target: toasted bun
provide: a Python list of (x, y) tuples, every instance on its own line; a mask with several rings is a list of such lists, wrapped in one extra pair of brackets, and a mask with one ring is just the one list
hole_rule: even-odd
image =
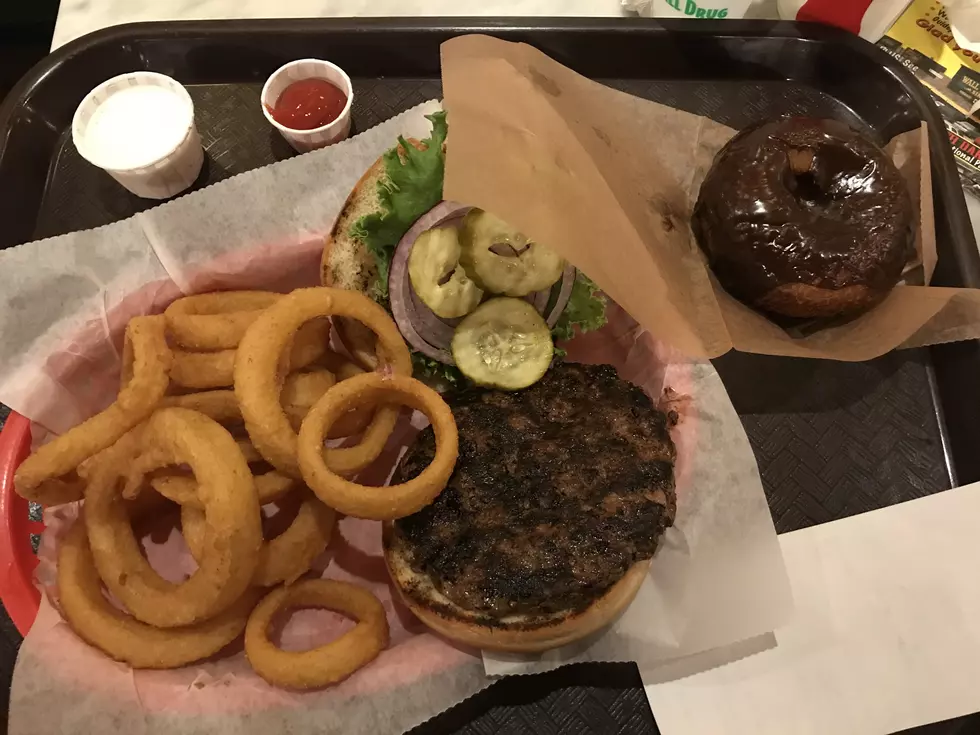
[(427, 627), (457, 643), (486, 650), (517, 652), (538, 652), (562, 646), (589, 636), (616, 620), (634, 599), (647, 574), (651, 561), (647, 560), (634, 564), (619, 581), (581, 612), (556, 613), (545, 618), (528, 619), (517, 616), (503, 618), (492, 627), (480, 622), (477, 615), (460, 607), (441, 594), (427, 578), (415, 572), (401, 555), (392, 550), (389, 543), (390, 524), (384, 524), (384, 554), (389, 573), (401, 600)]
[[(380, 157), (359, 180), (351, 192), (325, 241), (321, 262), (321, 282), (324, 286), (347, 289), (369, 294), (372, 286), (378, 278), (378, 269), (374, 257), (361, 242), (350, 237), (351, 226), (364, 216), (379, 211), (378, 184), (386, 179), (384, 160)], [(374, 333), (359, 323), (344, 319), (337, 319), (337, 333), (351, 354), (362, 367), (373, 370), (377, 367)], [(420, 150), (424, 147), (420, 141), (410, 138), (410, 143)]]
[(349, 235), (352, 225), (362, 217), (377, 211), (379, 207), (377, 184), (385, 178), (384, 161), (379, 158), (363, 175), (352, 190), (326, 240), (321, 260), (321, 281), (322, 285), (367, 293), (377, 277), (377, 268), (374, 258), (363, 245)]

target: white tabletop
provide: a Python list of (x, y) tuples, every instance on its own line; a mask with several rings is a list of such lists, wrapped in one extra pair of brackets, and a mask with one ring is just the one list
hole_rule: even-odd
[[(132, 0), (62, 0), (51, 48), (56, 48), (82, 35), (111, 25), (143, 21), (260, 18), (347, 17), (450, 16), (620, 17), (626, 15), (619, 0), (287, 0), (154, 0), (150, 2), (136, 2)], [(777, 0), (754, 0), (745, 17), (778, 18)]]
[(980, 547), (975, 520), (980, 512), (980, 484), (975, 484), (779, 536), (796, 603), (794, 620), (772, 634), (688, 658), (644, 674), (648, 699), (663, 734), (762, 735), (865, 735), (891, 733), (972, 713), (980, 709), (980, 587), (977, 583), (976, 564)]
[(516, 16), (617, 17), (623, 15), (619, 0), (301, 0), (156, 0), (150, 2), (135, 2), (131, 0), (62, 0), (52, 44), (53, 49), (87, 33), (115, 24), (141, 21), (252, 18), (385, 16)]

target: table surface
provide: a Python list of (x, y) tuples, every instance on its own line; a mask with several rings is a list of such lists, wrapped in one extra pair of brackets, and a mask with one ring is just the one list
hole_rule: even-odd
[[(617, 17), (624, 15), (621, 0), (290, 0), (286, 3), (279, 0), (155, 0), (151, 2), (134, 2), (130, 0), (62, 0), (52, 45), (56, 48), (79, 36), (115, 24), (142, 21), (252, 18), (343, 17), (373, 16), (378, 17), (413, 16), (518, 16)], [(778, 18), (777, 0), (754, 0), (745, 17)]]

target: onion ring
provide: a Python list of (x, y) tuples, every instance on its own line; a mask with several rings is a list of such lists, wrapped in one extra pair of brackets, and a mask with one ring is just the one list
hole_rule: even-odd
[[(383, 360), (395, 374), (410, 375), (412, 369), (410, 353), (390, 316), (381, 306), (362, 294), (344, 290), (321, 287), (295, 290), (262, 313), (247, 331), (239, 346), (235, 369), (235, 390), (248, 433), (254, 446), (267, 461), (283, 473), (298, 478), (301, 474), (296, 454), (297, 436), (279, 402), (280, 390), (277, 367), (279, 356), (288, 344), (291, 335), (307, 321), (325, 316), (343, 316), (361, 320), (380, 337), (379, 346)], [(382, 443), (332, 450), (332, 461), (360, 469), (376, 459), (394, 428), (399, 413), (396, 408), (383, 406), (377, 410), (367, 433), (382, 437)]]
[(120, 467), (127, 466), (135, 459), (141, 450), (141, 438), (146, 425), (144, 421), (129, 431), (117, 440), (113, 445), (85, 460), (79, 464), (75, 473), (86, 483), (100, 465), (110, 461)]
[(281, 399), (285, 402), (295, 403), (309, 407), (329, 388), (337, 382), (335, 375), (330, 371), (324, 368), (306, 372), (295, 372), (288, 375), (283, 385)]
[(251, 443), (251, 442), (246, 439), (240, 439), (236, 438), (236, 443), (244, 458), (247, 464), (250, 465), (255, 463), (264, 462), (264, 460)]
[(281, 294), (262, 291), (227, 291), (187, 296), (176, 300), (164, 312), (169, 332), (177, 344), (186, 349), (200, 351), (216, 351), (236, 348), (244, 332), (261, 312), (280, 298)]
[[(204, 505), (198, 493), (198, 484), (195, 478), (182, 475), (160, 475), (150, 479), (149, 484), (155, 492), (181, 506), (185, 506), (200, 510), (204, 510)], [(294, 488), (299, 481), (273, 470), (253, 477), (259, 504), (264, 505), (275, 501)]]
[(189, 352), (181, 350), (174, 350), (174, 363), (171, 375), (173, 383), (183, 388), (204, 389), (227, 387), (231, 385), (236, 351), (232, 349), (218, 352)]
[(162, 407), (179, 407), (200, 412), (221, 424), (241, 422), (242, 418), (240, 409), (233, 390), (212, 390), (202, 392), (190, 393), (178, 396), (167, 397), (163, 400)]
[(308, 322), (297, 329), (289, 351), (289, 359), (279, 366), (283, 374), (304, 369), (312, 365), (325, 354), (329, 347), (331, 323), (327, 318), (319, 318)]
[[(352, 410), (340, 418), (330, 428), (326, 437), (329, 441), (359, 435), (369, 426), (374, 414), (374, 407), (364, 406)], [(336, 352), (328, 351), (321, 361), (335, 376), (338, 382), (362, 374), (366, 371), (352, 360)], [(297, 432), (300, 427), (295, 425)]]
[(223, 612), (208, 620), (195, 625), (179, 628), (160, 629), (138, 621), (114, 608), (104, 597), (102, 586), (85, 533), (85, 524), (80, 518), (61, 541), (58, 555), (57, 574), (60, 608), (68, 624), (79, 637), (117, 661), (125, 662), (134, 668), (165, 669), (180, 667), (208, 657), (219, 651), (241, 634), (258, 597), (256, 590), (249, 590)]
[(162, 464), (188, 464), (194, 473), (210, 530), (208, 552), (199, 563), (199, 569), (186, 581), (177, 585), (160, 578), (143, 556), (132, 529), (119, 488), (122, 470), (115, 461), (100, 462), (92, 474), (85, 495), (85, 522), (96, 567), (109, 590), (137, 620), (160, 627), (176, 627), (200, 622), (229, 608), (247, 590), (256, 567), (262, 539), (261, 522), (257, 493), (244, 458), (228, 431), (201, 414), (178, 408), (159, 409), (147, 423), (140, 440), (143, 447), (152, 446), (152, 453)]
[(169, 499), (157, 492), (144, 492), (134, 498), (124, 501), (126, 512), (132, 524), (150, 518), (155, 519), (172, 511), (179, 511), (179, 507)]
[(332, 372), (324, 368), (307, 372), (297, 372), (289, 374), (283, 384), (280, 396), (280, 403), (295, 430), (298, 430), (299, 426), (313, 404), (331, 387), (336, 383), (336, 378)]
[[(255, 586), (268, 587), (283, 583), (290, 584), (308, 571), (317, 557), (328, 547), (336, 520), (336, 514), (305, 488), (301, 492), (303, 497), (295, 518), (283, 533), (263, 543), (252, 582)], [(207, 524), (205, 512), (184, 504), (181, 508), (181, 528), (187, 546), (195, 560), (203, 559), (206, 553), (207, 535)]]
[(328, 349), (321, 358), (319, 362), (336, 376), (338, 381), (346, 379), (353, 376), (364, 372), (364, 369), (359, 366), (350, 358), (334, 350)]
[[(170, 455), (160, 451), (155, 451), (152, 447), (148, 450), (132, 452), (130, 461), (121, 473), (126, 477), (122, 492), (123, 499), (132, 500), (139, 496), (147, 475), (154, 473), (148, 482), (154, 490), (168, 499), (179, 504), (191, 503), (200, 508), (204, 507), (200, 500), (195, 501), (189, 500), (197, 495), (197, 482), (194, 477), (180, 470), (156, 472), (172, 464)], [(294, 480), (273, 471), (268, 473), (269, 477), (256, 485), (257, 492), (264, 493), (270, 500), (290, 488)], [(235, 438), (235, 442), (248, 466), (266, 463), (247, 439)]]
[[(175, 349), (171, 374), (173, 383), (183, 388), (202, 389), (227, 388), (234, 384), (234, 372), (237, 349), (229, 349), (216, 352), (191, 352)], [(303, 325), (303, 329), (296, 331), (287, 362), (285, 371), (298, 370), (310, 365), (323, 355), (328, 345), (330, 324), (325, 320), (315, 320)]]
[[(281, 393), (281, 404), (294, 430), (298, 433), (303, 420), (317, 400), (331, 387), (337, 382), (333, 372), (324, 370), (305, 373), (292, 373), (287, 378)], [(328, 440), (342, 439), (360, 434), (370, 426), (374, 413), (374, 406), (364, 406), (349, 412), (342, 417), (331, 427), (326, 436)], [(365, 372), (351, 361), (341, 368), (341, 373), (348, 377)], [(349, 466), (356, 466), (360, 460), (350, 457), (345, 460)]]
[(173, 355), (166, 343), (163, 317), (135, 317), (127, 324), (124, 351), (131, 355), (129, 377), (114, 403), (104, 410), (39, 448), (20, 465), (15, 474), (15, 488), (22, 497), (47, 505), (60, 504), (80, 499), (83, 486), (73, 475), (80, 463), (111, 446), (125, 434), (148, 417), (159, 404), (167, 390)]
[[(389, 628), (383, 605), (372, 593), (351, 583), (316, 578), (273, 590), (258, 604), (248, 620), (245, 635), (245, 652), (250, 664), (261, 677), (271, 684), (296, 689), (311, 689), (325, 686), (341, 681), (376, 658), (389, 642)], [(282, 610), (297, 607), (323, 607), (357, 619), (356, 627), (331, 643), (307, 651), (287, 652), (275, 646), (268, 638), (268, 629), (275, 615)]]
[[(451, 409), (438, 393), (419, 381), (405, 376), (386, 376), (376, 373), (367, 373), (343, 382), (328, 391), (312, 409), (303, 423), (299, 434), (298, 457), (305, 481), (324, 503), (347, 515), (374, 520), (393, 520), (416, 512), (433, 501), (445, 487), (453, 471), (458, 454), (458, 433)], [(325, 454), (322, 448), (324, 434), (334, 420), (351, 408), (366, 401), (377, 403), (399, 402), (426, 414), (435, 429), (436, 452), (432, 463), (418, 476), (404, 483), (382, 488), (363, 486), (340, 477), (330, 463), (328, 449)]]
[(354, 362), (365, 370), (369, 371), (378, 369), (379, 363), (377, 352), (377, 339), (373, 331), (355, 319), (345, 318), (338, 318), (333, 321), (340, 341), (350, 354)]
[[(342, 475), (352, 475), (367, 467), (381, 455), (393, 431), (400, 412), (400, 407), (396, 404), (387, 404), (380, 407), (369, 425), (362, 435), (358, 444), (349, 447), (321, 448), (322, 459), (331, 470)], [(323, 437), (329, 433), (329, 427), (321, 437), (321, 446)], [(374, 375), (377, 373), (367, 373), (367, 375)]]
[[(125, 499), (130, 500), (138, 496), (147, 475), (174, 464), (170, 453), (152, 447), (148, 450), (131, 452), (131, 459), (125, 470), (120, 472), (127, 478), (121, 494)], [(160, 493), (177, 503), (170, 495), (174, 494), (185, 496), (193, 486), (195, 494), (197, 482), (194, 477), (179, 471), (158, 474), (150, 480), (152, 486), (156, 480), (162, 480), (161, 485), (167, 492)], [(264, 460), (258, 453), (248, 439), (235, 438), (235, 442), (247, 465), (265, 464)], [(282, 474), (269, 479), (272, 489), (282, 484)]]

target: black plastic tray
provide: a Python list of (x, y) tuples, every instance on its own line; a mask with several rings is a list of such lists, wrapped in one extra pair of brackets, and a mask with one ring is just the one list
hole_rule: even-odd
[[(190, 86), (208, 156), (198, 187), (293, 154), (266, 123), (257, 102), (262, 82), (282, 63), (309, 55), (331, 59), (349, 71), (355, 87), (354, 127), (363, 130), (423, 100), (440, 96), (439, 43), (463, 32), (483, 32), (531, 43), (567, 66), (625, 91), (715, 118), (736, 128), (777, 113), (808, 113), (839, 118), (885, 140), (926, 120), (929, 124), (939, 260), (934, 284), (980, 287), (980, 259), (941, 119), (924, 90), (893, 58), (855, 37), (824, 27), (757, 21), (534, 20), (365, 20), (361, 19), (166, 23), (119, 26), (80, 39), (50, 56), (15, 88), (0, 109), (0, 247), (113, 222), (153, 205), (131, 196), (80, 158), (69, 139), (72, 111), (90, 89), (111, 75), (141, 69), (163, 72)], [(862, 365), (732, 354), (715, 361), (755, 449), (778, 532), (784, 532), (880, 507), (980, 479), (980, 454), (971, 446), (980, 429), (980, 347), (976, 342), (897, 352)], [(418, 730), (422, 732), (656, 732), (634, 666), (620, 665), (597, 669), (587, 666), (494, 688)]]

